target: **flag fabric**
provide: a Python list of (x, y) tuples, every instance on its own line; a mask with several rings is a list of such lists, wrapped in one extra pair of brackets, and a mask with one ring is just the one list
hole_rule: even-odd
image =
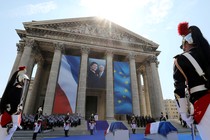
[(56, 88), (54, 103), (53, 109), (53, 113), (58, 114), (75, 113), (76, 105), (77, 94), (78, 82), (80, 66), (80, 57), (76, 56), (62, 55), (61, 63), (60, 68), (57, 85)]
[(7, 124), (12, 122), (12, 118), (10, 114), (5, 111), (4, 113), (0, 115), (0, 124), (2, 127), (6, 127)]
[[(11, 128), (10, 127), (9, 132), (7, 127), (2, 127), (0, 124), (0, 139), (3, 140), (11, 140), (13, 135), (16, 131), (17, 128), (19, 127), (21, 129), (23, 128), (20, 126), (21, 120), (21, 114), (17, 115), (13, 115), (9, 116), (12, 117), (11, 121), (12, 119), (12, 124), (13, 124)], [(1, 115), (0, 119), (2, 117)]]
[(158, 134), (162, 135), (166, 137), (170, 132), (174, 132), (177, 131), (175, 132), (179, 131), (169, 122), (165, 121), (161, 121), (161, 122), (148, 123), (146, 126), (145, 131), (145, 136), (151, 134)]
[(130, 72), (129, 63), (127, 62), (116, 62), (115, 60), (114, 65), (114, 100), (115, 114), (132, 114), (132, 104), (131, 87)]
[(105, 135), (111, 132), (113, 133), (115, 130), (128, 130), (128, 128), (121, 122), (112, 122), (109, 126), (105, 132)]
[(105, 135), (109, 133), (110, 131), (110, 125), (105, 131), (104, 135), (105, 133)]

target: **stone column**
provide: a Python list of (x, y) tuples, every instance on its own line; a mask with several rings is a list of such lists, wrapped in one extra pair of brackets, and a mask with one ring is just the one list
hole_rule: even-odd
[(158, 63), (157, 58), (156, 56), (152, 56), (149, 60), (146, 66), (147, 66), (147, 70), (146, 70), (148, 78), (148, 83), (149, 83), (148, 87), (150, 95), (151, 108), (152, 117), (156, 119), (159, 119), (161, 111), (162, 112), (164, 112), (163, 98), (161, 88), (159, 77), (158, 71), (157, 68)]
[(150, 115), (151, 117), (151, 109), (150, 100), (150, 96), (148, 88), (148, 80), (146, 79), (148, 79), (145, 71), (143, 71), (143, 75), (144, 87), (145, 98), (146, 106), (146, 115)]
[(106, 51), (106, 70), (107, 68), (106, 73), (107, 77), (106, 78), (106, 119), (109, 120), (114, 120), (114, 98), (113, 83), (113, 52), (111, 51)]
[(33, 70), (33, 69), (35, 65), (35, 53), (33, 48), (29, 61), (28, 62), (27, 69), (27, 73), (29, 77), (31, 77)]
[(10, 78), (8, 79), (10, 79), (14, 72), (18, 70), (18, 66), (23, 52), (24, 48), (24, 47), (23, 43), (18, 43), (16, 44), (17, 48), (17, 53), (15, 61), (13, 65), (13, 66), (12, 70), (10, 74)]
[(135, 54), (131, 53), (130, 55), (129, 53), (130, 68), (131, 81), (132, 97), (133, 109), (133, 113), (136, 115), (140, 115), (140, 111), (139, 98), (138, 92), (137, 79), (136, 69), (135, 58)]
[(147, 115), (146, 110), (146, 100), (145, 95), (145, 91), (146, 90), (142, 89), (143, 84), (142, 86), (142, 82), (141, 79), (142, 81), (141, 77), (142, 73), (143, 69), (142, 71), (143, 67), (141, 65), (140, 70), (138, 74), (138, 78), (139, 84), (138, 83), (139, 87), (139, 91), (140, 103), (140, 114), (144, 116)]
[(34, 43), (36, 42), (32, 39), (26, 39), (25, 45), (22, 56), (19, 63), (19, 66), (24, 66), (28, 67), (28, 65), (31, 55), (32, 50), (34, 47)]
[(36, 61), (38, 61), (37, 66), (37, 68), (33, 84), (33, 87), (31, 93), (27, 95), (27, 99), (24, 108), (25, 106), (24, 111), (24, 113), (27, 114), (33, 114), (34, 112), (35, 107), (37, 99), (38, 99), (39, 93), (37, 93), (39, 86), (40, 81), (41, 79), (43, 67), (43, 63), (44, 61), (42, 57), (40, 56), (36, 58)]
[[(28, 78), (29, 76), (31, 80), (32, 77), (31, 77), (33, 70), (33, 68), (35, 64), (35, 56), (34, 51), (33, 49), (29, 60), (28, 59), (27, 72)], [(31, 87), (29, 83), (27, 91), (27, 95), (25, 97), (24, 101), (24, 105), (23, 105), (25, 109), (27, 98), (28, 100), (28, 96), (31, 96), (29, 94), (30, 92), (28, 91), (31, 91)]]
[(57, 44), (54, 44), (55, 49), (53, 58), (50, 71), (49, 78), (47, 86), (47, 89), (45, 99), (43, 111), (43, 114), (47, 114), (48, 115), (52, 113), (53, 103), (54, 102), (55, 90), (57, 82), (58, 75), (59, 69), (61, 58), (62, 52), (61, 52), (64, 47), (64, 44), (60, 43), (55, 43)]
[(87, 47), (82, 47), (81, 50), (82, 55), (81, 56), (81, 64), (80, 71), (79, 82), (78, 91), (77, 100), (76, 113), (78, 113), (82, 116), (81, 117), (85, 118), (85, 113), (86, 97), (86, 90), (87, 74), (87, 66), (88, 60), (89, 48)]

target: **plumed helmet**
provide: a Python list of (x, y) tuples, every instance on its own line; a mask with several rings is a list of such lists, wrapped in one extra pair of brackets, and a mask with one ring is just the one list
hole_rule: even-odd
[(182, 42), (182, 46), (185, 42), (186, 40), (189, 44), (193, 44), (194, 43), (193, 40), (191, 30), (189, 29), (188, 22), (181, 22), (180, 24), (179, 22), (178, 29), (178, 34), (182, 36), (183, 37)]
[(19, 82), (23, 82), (25, 79), (28, 80), (29, 80), (29, 78), (25, 73), (19, 72), (18, 75), (18, 80)]
[(26, 66), (20, 66), (19, 68), (20, 72), (21, 70), (25, 70), (26, 68)]

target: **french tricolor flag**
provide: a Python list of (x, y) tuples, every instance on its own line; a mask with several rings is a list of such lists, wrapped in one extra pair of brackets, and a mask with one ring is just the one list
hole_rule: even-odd
[(145, 130), (145, 136), (151, 134), (159, 134), (165, 136), (167, 136), (170, 132), (174, 132), (176, 131), (177, 133), (177, 129), (169, 122), (165, 121), (159, 121), (161, 122), (157, 122), (149, 123), (147, 124)]
[(110, 124), (109, 127), (105, 130), (104, 135), (107, 135), (110, 131)]
[(146, 125), (145, 134), (145, 135), (152, 134), (157, 134), (158, 133), (159, 125), (160, 122), (153, 122), (155, 123), (150, 123)]
[(54, 102), (53, 113), (58, 114), (75, 113), (76, 105), (77, 94), (78, 82), (79, 73), (80, 65), (80, 57), (74, 56), (72, 56), (62, 55), (61, 63), (60, 68), (56, 90)]

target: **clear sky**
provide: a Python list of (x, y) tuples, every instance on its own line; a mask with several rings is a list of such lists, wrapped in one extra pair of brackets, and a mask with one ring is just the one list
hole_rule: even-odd
[(189, 22), (189, 25), (195, 25), (199, 27), (208, 41), (210, 41), (210, 20), (208, 15), (210, 11), (209, 7), (210, 3), (208, 0), (29, 0), (9, 0), (5, 1), (1, 0), (0, 10), (0, 20), (1, 18), (0, 27), (0, 45), (1, 43), (0, 52), (0, 64), (1, 68), (0, 77), (0, 97), (2, 96), (17, 54), (16, 47), (16, 43), (18, 43), (20, 38), (18, 36), (15, 29), (24, 29), (22, 23), (34, 20), (40, 21), (41, 20), (60, 19), (81, 17), (100, 16), (104, 17), (132, 31), (153, 41), (159, 45), (158, 51), (162, 51), (158, 57), (160, 63), (158, 68), (162, 91), (164, 99), (174, 99), (173, 92), (174, 89), (173, 84), (173, 79), (172, 75), (173, 71), (173, 56), (182, 52), (180, 48), (182, 38), (177, 34), (177, 27), (178, 23), (185, 21)]

